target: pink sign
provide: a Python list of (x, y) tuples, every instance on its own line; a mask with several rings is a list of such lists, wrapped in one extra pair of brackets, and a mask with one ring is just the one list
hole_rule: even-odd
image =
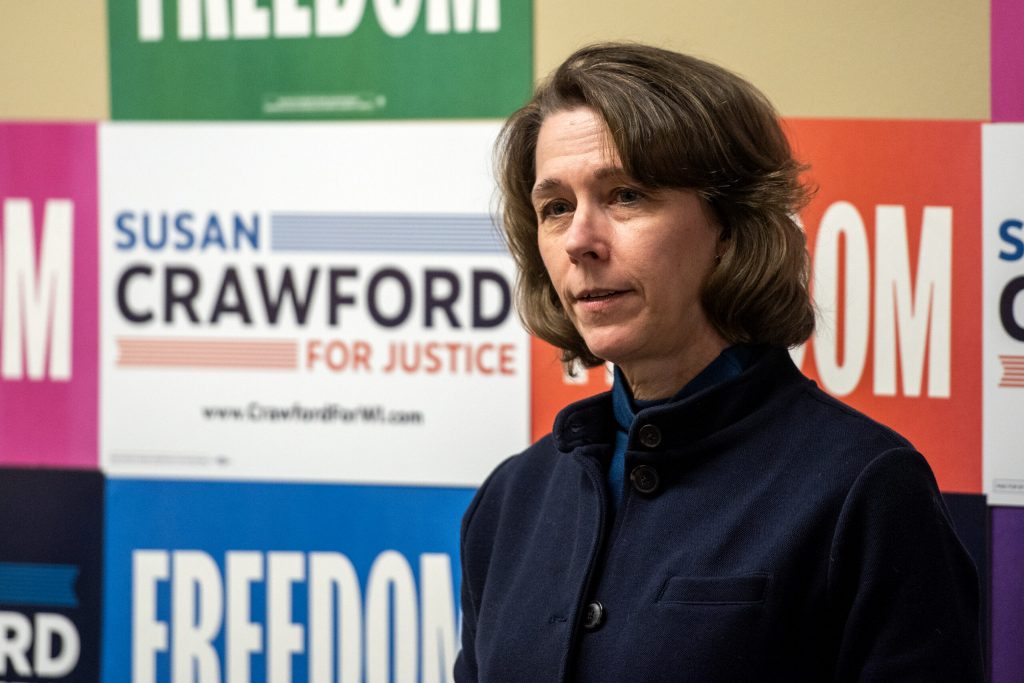
[(1019, 33), (1024, 25), (1024, 4), (1017, 0), (992, 0), (991, 7), (991, 117), (993, 121), (1024, 121), (1024, 41)]
[(96, 468), (98, 447), (98, 341), (97, 136), (95, 124), (0, 124), (0, 465)]

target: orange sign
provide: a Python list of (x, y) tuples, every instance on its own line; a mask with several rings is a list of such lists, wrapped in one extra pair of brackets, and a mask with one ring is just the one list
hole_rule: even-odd
[(981, 493), (981, 126), (978, 122), (789, 120), (788, 127), (797, 157), (811, 166), (807, 179), (818, 188), (813, 201), (801, 214), (812, 259), (812, 292), (819, 311), (818, 330), (810, 342), (794, 353), (803, 371), (823, 388), (906, 436), (929, 460), (944, 491)]
[[(787, 120), (787, 125), (797, 158), (811, 166), (807, 179), (818, 191), (801, 216), (812, 257), (812, 290), (819, 312), (818, 329), (812, 340), (792, 353), (801, 370), (826, 390), (906, 436), (929, 459), (943, 491), (981, 492), (981, 216), (980, 123), (974, 122), (820, 120)], [(557, 411), (570, 402), (609, 388), (607, 371), (602, 367), (570, 376), (564, 374), (555, 349), (535, 339), (532, 346), (532, 438), (547, 434)]]

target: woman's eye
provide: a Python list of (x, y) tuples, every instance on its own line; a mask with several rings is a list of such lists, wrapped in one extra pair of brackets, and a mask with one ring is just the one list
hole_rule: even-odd
[(542, 208), (541, 214), (545, 217), (556, 217), (564, 214), (572, 210), (567, 201), (551, 201)]
[(618, 203), (631, 204), (642, 200), (644, 195), (640, 191), (630, 188), (620, 188), (615, 191), (615, 199)]

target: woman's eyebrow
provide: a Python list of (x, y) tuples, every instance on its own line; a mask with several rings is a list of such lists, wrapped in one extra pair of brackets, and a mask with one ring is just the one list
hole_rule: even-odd
[(561, 181), (553, 178), (547, 178), (535, 184), (531, 192), (531, 196), (535, 197), (542, 196), (559, 187), (562, 185)]
[[(594, 173), (594, 178), (598, 180), (606, 180), (610, 178), (626, 180), (631, 180), (631, 178), (621, 166), (616, 165), (612, 166), (607, 166), (597, 169)], [(532, 197), (542, 196), (563, 185), (562, 181), (556, 178), (546, 178), (535, 184), (531, 192)]]
[(620, 166), (617, 165), (613, 166), (608, 166), (600, 168), (595, 173), (595, 177), (600, 180), (605, 180), (610, 178), (624, 180), (632, 180), (631, 176)]

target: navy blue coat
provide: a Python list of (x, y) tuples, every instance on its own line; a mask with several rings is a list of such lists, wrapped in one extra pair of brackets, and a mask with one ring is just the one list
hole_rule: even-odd
[(952, 529), (933, 476), (924, 458), (902, 437), (823, 393), (797, 370), (784, 350), (772, 349), (743, 374), (690, 397), (641, 411), (630, 433), (622, 505), (613, 516), (606, 488), (606, 471), (615, 435), (609, 393), (572, 404), (559, 414), (551, 434), (498, 467), (479, 490), (464, 518), (462, 532), (462, 649), (455, 666), (456, 681), (690, 681), (702, 683), (760, 681), (876, 681), (969, 683), (982, 680), (977, 571)]

